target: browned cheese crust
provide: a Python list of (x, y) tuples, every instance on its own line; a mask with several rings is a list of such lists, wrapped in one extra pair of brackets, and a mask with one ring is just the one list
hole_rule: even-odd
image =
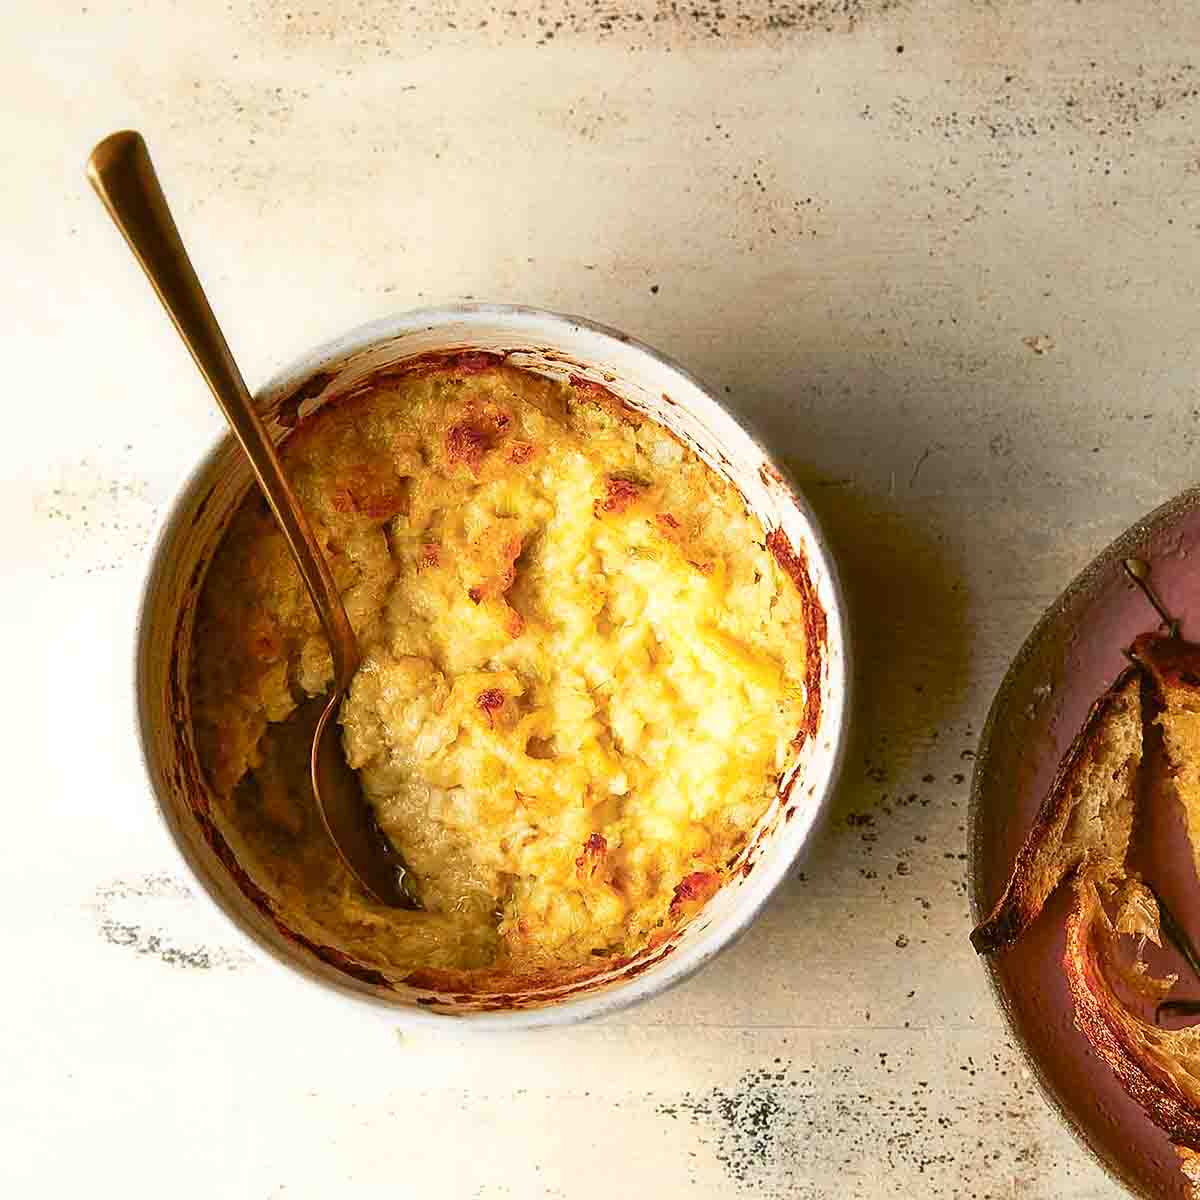
[(193, 641), (191, 707), (198, 754), (213, 789), (212, 820), (257, 889), (296, 935), (391, 978), (462, 993), (560, 986), (607, 972), (666, 946), (737, 868), (819, 710), (824, 619), (800, 551), (758, 522), (731, 484), (660, 426), (633, 413), (601, 385), (573, 376), (569, 384), (521, 371), (484, 354), (409, 363), (304, 416), (307, 388), (287, 417), (299, 423), (280, 453), (329, 561), (364, 657), (339, 715), (344, 749), (380, 824), (418, 879), (424, 911), (400, 912), (375, 904), (342, 869), (312, 806), (307, 778), (312, 725), (332, 676), (332, 664), (312, 606), (270, 515), (255, 494), (238, 511), (205, 579)]

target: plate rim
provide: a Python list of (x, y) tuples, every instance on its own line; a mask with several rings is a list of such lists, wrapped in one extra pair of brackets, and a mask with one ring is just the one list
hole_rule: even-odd
[[(1196, 485), (1158, 505), (1131, 524), (1088, 562), (1045, 610), (1029, 631), (1005, 672), (991, 702), (978, 740), (969, 793), (967, 818), (968, 864), (967, 875), (969, 910), (973, 929), (986, 917), (996, 899), (983, 897), (980, 868), (984, 779), (988, 772), (994, 734), (1003, 714), (1009, 710), (1019, 677), (1063, 612), (1106, 579), (1116, 563), (1133, 555), (1159, 527), (1200, 506), (1200, 485)], [(1156, 1199), (1128, 1174), (1124, 1165), (1101, 1152), (1061, 1096), (1028, 1045), (1015, 1020), (1009, 1000), (1002, 985), (995, 955), (977, 954), (993, 1001), (1003, 1018), (1004, 1025), (1024, 1067), (1029, 1071), (1043, 1100), (1080, 1146), (1111, 1180), (1142, 1200)]]

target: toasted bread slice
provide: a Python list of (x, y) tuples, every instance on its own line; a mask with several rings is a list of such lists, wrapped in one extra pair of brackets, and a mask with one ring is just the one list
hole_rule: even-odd
[(1092, 707), (1082, 728), (1066, 752), (1017, 859), (1007, 887), (989, 917), (972, 932), (971, 940), (979, 954), (990, 953), (1014, 942), (1036, 918), (1048, 897), (1068, 874), (1086, 864), (1093, 877), (1116, 876), (1122, 871), (1133, 823), (1137, 773), (1143, 751), (1142, 672), (1135, 667), (1127, 668)]
[(1176, 1152), (1180, 1162), (1180, 1170), (1188, 1182), (1192, 1200), (1200, 1200), (1200, 1154), (1186, 1147), (1176, 1146)]
[(1157, 720), (1162, 730), (1165, 750), (1175, 792), (1183, 809), (1187, 833), (1197, 870), (1200, 875), (1200, 646), (1175, 637), (1147, 634), (1136, 639), (1131, 650), (1132, 656), (1150, 672), (1162, 706)]
[[(1153, 912), (1153, 927), (1141, 919), (1131, 930), (1157, 941), (1157, 906), (1143, 887), (1134, 880), (1099, 882), (1087, 873), (1078, 881), (1076, 906), (1068, 921), (1064, 965), (1074, 1002), (1076, 1024), (1133, 1099), (1141, 1105), (1152, 1120), (1167, 1132), (1175, 1146), (1193, 1153), (1181, 1156), (1181, 1168), (1190, 1181), (1200, 1177), (1200, 1162), (1193, 1152), (1200, 1151), (1200, 1025), (1173, 1031), (1146, 1022), (1124, 1005), (1116, 994), (1111, 979), (1120, 972), (1131, 987), (1160, 998), (1175, 980), (1151, 980), (1139, 963), (1122, 967), (1117, 951), (1118, 936), (1132, 927), (1123, 923), (1129, 902)], [(1119, 909), (1116, 923), (1110, 920), (1102, 902), (1102, 892), (1114, 895)]]

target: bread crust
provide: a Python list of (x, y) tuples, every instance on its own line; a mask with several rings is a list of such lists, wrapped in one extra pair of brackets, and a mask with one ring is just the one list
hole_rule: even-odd
[[(1130, 932), (1158, 941), (1158, 907), (1151, 893), (1125, 866), (1146, 714), (1141, 691), (1163, 707), (1159, 722), (1168, 722), (1170, 712), (1200, 713), (1200, 646), (1173, 636), (1147, 634), (1137, 637), (1129, 653), (1134, 662), (1096, 702), (1060, 764), (1035, 821), (1019, 853), (1006, 889), (989, 918), (971, 934), (977, 951), (987, 954), (1012, 943), (1034, 921), (1048, 895), (1070, 874), (1075, 877), (1075, 903), (1067, 922), (1063, 966), (1073, 1001), (1076, 1026), (1129, 1095), (1171, 1139), (1193, 1200), (1200, 1200), (1200, 1026), (1170, 1032), (1146, 1020), (1124, 1002), (1113, 983), (1118, 978), (1145, 997), (1162, 998), (1175, 979), (1151, 979), (1138, 955), (1132, 965), (1118, 951), (1122, 935)], [(1104, 757), (1106, 743), (1119, 734), (1117, 706), (1135, 700), (1138, 731), (1137, 749), (1109, 775)], [(1090, 800), (1096, 819), (1072, 834), (1072, 817), (1092, 785), (1116, 789)], [(1169, 729), (1165, 749), (1178, 791), (1190, 759), (1190, 743), (1180, 742), (1172, 756)], [(1194, 776), (1179, 798), (1186, 811), (1196, 792)], [(1127, 803), (1115, 809), (1110, 801), (1128, 786)], [(1106, 770), (1087, 776), (1087, 763), (1102, 765)], [(1116, 905), (1116, 921), (1110, 918), (1105, 902)], [(1133, 893), (1140, 899), (1135, 907), (1123, 901)], [(1197, 834), (1189, 822), (1189, 835), (1195, 844)]]
[(1200, 1154), (1186, 1147), (1177, 1146), (1176, 1151), (1180, 1165), (1180, 1170), (1188, 1182), (1190, 1194), (1193, 1200), (1200, 1200)]
[(1176, 1146), (1200, 1151), (1200, 1097), (1190, 1097), (1145, 1052), (1145, 1036), (1171, 1037), (1156, 1027), (1148, 1025), (1121, 1004), (1105, 977), (1103, 963), (1114, 951), (1115, 936), (1107, 919), (1095, 881), (1085, 876), (1077, 889), (1077, 902), (1067, 923), (1064, 966), (1075, 1006), (1076, 1024), (1128, 1093), (1167, 1134)]
[(1166, 691), (1171, 688), (1193, 691), (1200, 697), (1200, 645), (1185, 641), (1181, 638), (1154, 633), (1138, 635), (1130, 650), (1131, 657), (1150, 672), (1164, 700)]
[[(1039, 914), (1047, 898), (1069, 873), (1074, 872), (1088, 857), (1090, 846), (1068, 847), (1064, 840), (1080, 798), (1073, 790), (1084, 768), (1095, 760), (1107, 734), (1108, 724), (1121, 705), (1137, 705), (1136, 724), (1141, 729), (1141, 670), (1132, 665), (1120, 674), (1107, 691), (1092, 705), (1082, 727), (1064, 755), (1033, 824), (1017, 856), (1008, 884), (989, 916), (972, 931), (971, 940), (978, 954), (991, 954), (1015, 942)], [(1137, 754), (1127, 759), (1120, 769), (1124, 777), (1118, 784), (1128, 791), (1131, 813), (1132, 794), (1141, 757), (1140, 742)], [(1119, 856), (1113, 856), (1113, 866), (1118, 869), (1124, 858), (1124, 845)]]

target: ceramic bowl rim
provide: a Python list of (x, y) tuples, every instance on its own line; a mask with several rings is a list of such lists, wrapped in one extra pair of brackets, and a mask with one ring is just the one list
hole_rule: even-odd
[(524, 1029), (569, 1024), (609, 1014), (662, 993), (686, 980), (744, 934), (814, 839), (825, 819), (844, 762), (853, 675), (846, 603), (833, 556), (817, 518), (793, 477), (768, 449), (750, 421), (723, 404), (714, 391), (671, 358), (629, 335), (589, 319), (521, 305), (466, 303), (407, 310), (362, 324), (305, 352), (275, 372), (253, 395), (263, 409), (313, 378), (324, 366), (413, 333), (461, 323), (507, 322), (531, 336), (553, 339), (556, 330), (587, 334), (622, 345), (695, 389), (737, 426), (776, 474), (807, 526), (810, 544), (804, 548), (828, 580), (825, 647), (830, 681), (817, 732), (832, 745), (827, 767), (818, 778), (805, 781), (815, 788), (798, 824), (795, 848), (761, 865), (762, 878), (754, 895), (738, 906), (717, 935), (699, 938), (658, 965), (655, 971), (624, 980), (608, 989), (553, 1001), (539, 1008), (454, 1014), (394, 1003), (308, 971), (244, 925), (212, 891), (185, 855), (167, 814), (165, 801), (155, 783), (151, 742), (154, 719), (141, 682), (145, 631), (161, 558), (166, 554), (168, 537), (187, 502), (233, 443), (229, 431), (219, 430), (194, 466), (184, 474), (158, 515), (145, 555), (134, 629), (133, 690), (138, 748), (148, 789), (172, 847), (193, 885), (253, 957), (329, 993), (338, 993), (405, 1026), (468, 1029), (473, 1030)]

